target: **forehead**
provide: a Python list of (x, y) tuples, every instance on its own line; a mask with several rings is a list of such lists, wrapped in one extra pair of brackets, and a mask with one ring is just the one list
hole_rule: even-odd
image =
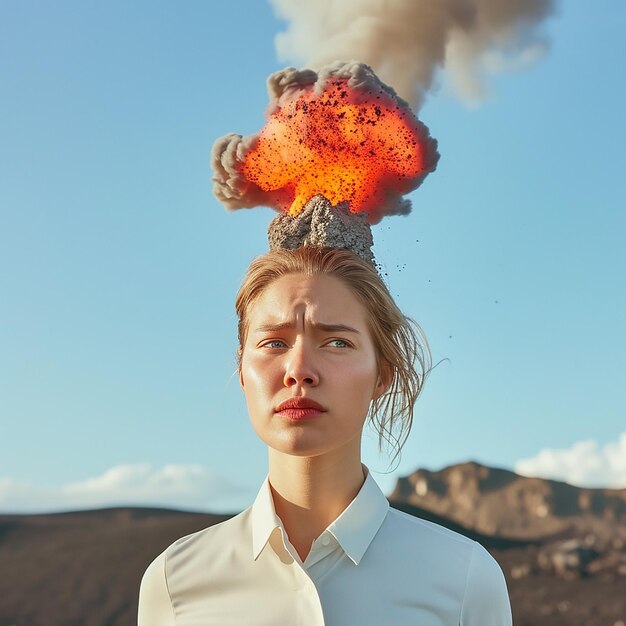
[(367, 315), (366, 310), (350, 289), (341, 281), (333, 276), (323, 275), (306, 276), (301, 274), (290, 274), (274, 280), (253, 303), (249, 312), (249, 326), (253, 331), (256, 324), (278, 323), (304, 321), (308, 320), (325, 324), (345, 324), (357, 326), (359, 330), (367, 330)]

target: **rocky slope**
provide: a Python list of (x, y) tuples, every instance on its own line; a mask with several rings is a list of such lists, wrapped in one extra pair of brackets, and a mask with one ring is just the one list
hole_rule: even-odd
[(436, 472), (421, 469), (399, 480), (389, 499), (423, 508), (455, 521), (463, 526), (485, 534), (521, 539), (534, 539), (562, 533), (593, 533), (597, 540), (605, 542), (614, 539), (626, 540), (626, 490), (580, 488), (558, 481), (524, 477), (507, 470), (492, 468), (470, 462), (452, 466)]

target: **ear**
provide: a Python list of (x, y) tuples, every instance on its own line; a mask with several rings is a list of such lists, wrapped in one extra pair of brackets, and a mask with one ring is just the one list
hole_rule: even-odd
[(242, 389), (244, 388), (244, 382), (242, 370), (242, 357), (243, 351), (241, 347), (239, 347), (237, 351), (238, 372), (239, 382)]
[(381, 364), (378, 378), (372, 399), (376, 400), (386, 392), (390, 386), (393, 380), (393, 368), (386, 362)]

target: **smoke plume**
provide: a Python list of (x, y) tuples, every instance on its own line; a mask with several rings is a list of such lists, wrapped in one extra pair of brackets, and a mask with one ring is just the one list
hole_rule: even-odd
[(317, 69), (337, 59), (357, 59), (371, 66), (385, 83), (389, 84), (414, 107), (419, 109), (442, 68), (449, 74), (454, 88), (465, 101), (477, 102), (487, 95), (486, 76), (491, 73), (523, 67), (535, 61), (545, 53), (548, 43), (540, 28), (545, 19), (555, 11), (555, 0), (270, 0), (278, 16), (288, 22), (286, 30), (276, 36), (275, 43), (278, 56), (283, 61)]

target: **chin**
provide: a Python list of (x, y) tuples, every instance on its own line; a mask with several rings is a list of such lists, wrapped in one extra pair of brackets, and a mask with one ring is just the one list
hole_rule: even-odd
[(283, 432), (271, 437), (261, 438), (268, 447), (278, 453), (296, 457), (318, 457), (328, 454), (335, 454), (340, 453), (351, 454), (353, 447), (360, 449), (361, 443), (360, 432), (356, 437), (340, 438), (336, 434), (308, 432), (304, 433), (293, 430), (287, 433)]
[(292, 456), (303, 457), (310, 457), (319, 456), (332, 450), (332, 448), (319, 442), (306, 441), (307, 438), (292, 437), (268, 440), (265, 441), (266, 445), (276, 452)]

